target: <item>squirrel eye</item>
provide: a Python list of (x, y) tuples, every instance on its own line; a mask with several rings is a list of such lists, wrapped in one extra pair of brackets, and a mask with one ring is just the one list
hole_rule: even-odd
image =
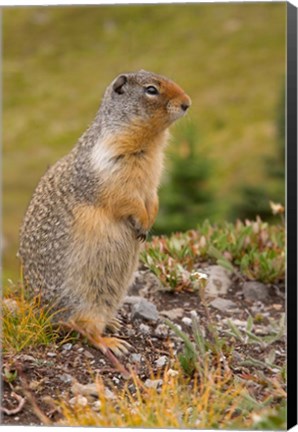
[(151, 85), (147, 87), (146, 86), (145, 90), (147, 94), (152, 95), (157, 95), (159, 94), (158, 90), (155, 86)]

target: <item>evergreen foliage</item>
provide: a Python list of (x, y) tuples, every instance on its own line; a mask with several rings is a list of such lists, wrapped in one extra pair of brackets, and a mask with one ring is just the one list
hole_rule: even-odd
[(270, 206), (270, 201), (284, 205), (285, 201), (285, 91), (284, 88), (277, 108), (276, 125), (277, 134), (276, 139), (276, 153), (275, 155), (264, 158), (264, 170), (268, 180), (261, 185), (240, 185), (239, 192), (240, 200), (231, 208), (230, 217), (233, 219), (254, 219), (256, 215), (260, 216), (262, 220), (273, 221), (277, 218), (272, 213)]
[(168, 177), (164, 181), (160, 191), (160, 208), (159, 215), (153, 229), (154, 234), (164, 234), (176, 231), (183, 231), (195, 227), (202, 221), (211, 215), (211, 209), (213, 206), (213, 195), (209, 185), (208, 180), (212, 173), (212, 167), (211, 162), (200, 150), (198, 132), (194, 124), (188, 123), (177, 132), (175, 142), (171, 144), (172, 151), (169, 155), (170, 162), (170, 166), (167, 171)]

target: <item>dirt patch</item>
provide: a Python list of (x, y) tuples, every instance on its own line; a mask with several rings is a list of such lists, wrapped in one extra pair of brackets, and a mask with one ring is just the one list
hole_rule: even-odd
[[(233, 320), (236, 326), (244, 325), (251, 314), (255, 323), (255, 334), (265, 335), (272, 319), (279, 320), (284, 310), (284, 286), (272, 288), (266, 303), (245, 300), (241, 287), (242, 282), (235, 278), (227, 294), (219, 297), (233, 302), (233, 308), (221, 310), (209, 305), (208, 314), (197, 293), (189, 292), (173, 292), (161, 291), (158, 284), (138, 281), (129, 294), (135, 298), (140, 295), (156, 305), (160, 317), (155, 321), (132, 318), (133, 302), (127, 302), (120, 308), (119, 317), (123, 324), (118, 336), (131, 343), (131, 351), (121, 360), (127, 368), (133, 368), (144, 382), (152, 377), (152, 372), (159, 372), (172, 362), (174, 357), (184, 347), (181, 339), (175, 335), (163, 321), (163, 317), (167, 316), (192, 338), (190, 319), (195, 314), (198, 318), (199, 327), (206, 328), (210, 319), (215, 324), (220, 334), (225, 335), (227, 319)], [(79, 337), (68, 341), (60, 341), (50, 346), (26, 349), (13, 357), (3, 356), (3, 367), (12, 375), (18, 367), (22, 374), (13, 379), (3, 378), (2, 407), (2, 424), (19, 425), (40, 425), (44, 424), (34, 405), (52, 422), (57, 422), (61, 416), (50, 401), (60, 399), (69, 400), (72, 396), (71, 387), (74, 381), (84, 384), (93, 383), (97, 374), (101, 376), (107, 388), (113, 391), (122, 388), (126, 381), (101, 352), (88, 344), (86, 340)], [(275, 365), (285, 365), (285, 344), (282, 338), (267, 347), (257, 344), (246, 344), (233, 339), (234, 349), (229, 365), (235, 374), (248, 380), (248, 386), (254, 387), (254, 396), (261, 399), (266, 392), (266, 383), (261, 383), (256, 379), (255, 372), (258, 368), (257, 363), (252, 364), (247, 360), (251, 358), (264, 363), (272, 348), (275, 352)], [(267, 378), (274, 377), (277, 371), (269, 367), (265, 367), (264, 372)], [(28, 399), (24, 390), (24, 381), (31, 395)], [(15, 395), (25, 398), (23, 407)], [(19, 412), (7, 415), (15, 409), (17, 412), (19, 406)], [(263, 369), (260, 362), (259, 369)]]

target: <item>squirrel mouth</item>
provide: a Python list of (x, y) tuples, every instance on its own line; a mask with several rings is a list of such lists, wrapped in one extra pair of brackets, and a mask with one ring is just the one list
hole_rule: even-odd
[(177, 120), (185, 115), (190, 105), (189, 105), (186, 107), (183, 103), (183, 108), (181, 104), (181, 106), (169, 106), (167, 110), (169, 115), (170, 121), (173, 122)]
[(169, 101), (169, 102), (167, 106), (167, 111), (169, 115), (170, 119), (171, 123), (172, 122), (184, 116), (188, 110), (191, 105), (191, 100), (186, 94), (182, 101)]

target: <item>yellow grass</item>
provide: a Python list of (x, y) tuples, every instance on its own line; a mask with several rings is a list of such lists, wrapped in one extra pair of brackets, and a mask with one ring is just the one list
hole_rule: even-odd
[[(128, 382), (122, 391), (114, 390), (115, 398), (109, 399), (105, 394), (103, 383), (100, 377), (96, 379), (100, 409), (97, 413), (92, 407), (92, 403), (85, 406), (80, 405), (79, 398), (73, 406), (64, 400), (59, 402), (58, 406), (63, 416), (59, 424), (67, 426), (131, 427), (164, 428), (168, 427), (177, 428), (214, 428), (219, 427), (223, 428), (235, 423), (236, 418), (244, 427), (245, 421), (243, 414), (245, 410), (239, 411), (240, 404), (244, 401), (245, 391), (243, 385), (234, 382), (231, 372), (222, 370), (220, 364), (214, 368), (206, 361), (205, 375), (201, 377), (197, 376), (192, 381), (185, 377), (177, 364), (171, 369), (167, 369), (161, 377), (152, 375), (151, 379), (157, 379), (162, 378), (162, 386), (155, 388), (147, 388), (141, 380), (134, 374), (132, 380)], [(133, 396), (129, 390), (132, 381), (136, 390)]]

